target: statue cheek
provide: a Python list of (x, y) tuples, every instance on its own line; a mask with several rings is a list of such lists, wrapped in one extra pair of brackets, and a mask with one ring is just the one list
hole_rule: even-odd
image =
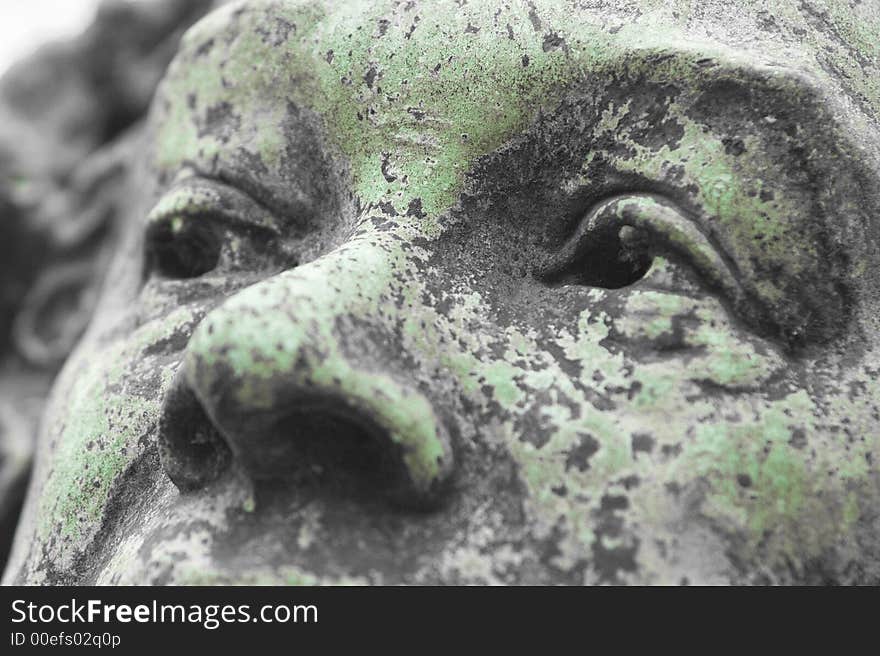
[(643, 289), (626, 293), (623, 312), (611, 324), (609, 341), (626, 352), (636, 361), (643, 360), (648, 365), (654, 362), (686, 363), (681, 376), (683, 382), (708, 383), (719, 388), (740, 391), (761, 389), (771, 378), (785, 367), (785, 361), (778, 348), (768, 341), (757, 337), (734, 321), (720, 301), (709, 295), (695, 297)]

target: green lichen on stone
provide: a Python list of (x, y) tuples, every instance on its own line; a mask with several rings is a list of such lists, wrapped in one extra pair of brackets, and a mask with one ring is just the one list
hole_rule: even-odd
[[(38, 539), (49, 557), (32, 550), (23, 579), (90, 549), (103, 520), (122, 517), (140, 532), (108, 556), (107, 579), (130, 565), (141, 577), (186, 582), (635, 583), (847, 580), (854, 568), (877, 578), (878, 423), (877, 339), (870, 306), (877, 252), (870, 194), (852, 199), (877, 155), (876, 19), (819, 3), (640, 1), (594, 11), (568, 3), (245, 2), (228, 5), (189, 31), (151, 110), (151, 170), (165, 195), (151, 221), (189, 218), (213, 198), (185, 181), (210, 176), (255, 196), (254, 204), (297, 227), (274, 238), (300, 257), (297, 266), (276, 274), (255, 260), (249, 276), (235, 270), (176, 282), (151, 272), (137, 296), (116, 298), (138, 329), (92, 338), (61, 378), (41, 490)], [(209, 420), (239, 459), (260, 427), (309, 409), (361, 419), (397, 446), (416, 493), (449, 494), (432, 515), (399, 515), (375, 502), (261, 489), (236, 464), (203, 490), (180, 494), (159, 470), (149, 475), (157, 507), (108, 510), (127, 467), (153, 446), (164, 397), (179, 366)], [(645, 230), (663, 247), (645, 277), (608, 289), (541, 279), (541, 264), (564, 251), (573, 233), (603, 203), (617, 203), (627, 226)], [(564, 265), (586, 267), (618, 255), (599, 248)], [(308, 196), (315, 189), (338, 192), (338, 204)], [(865, 59), (851, 67), (831, 42)], [(826, 318), (813, 334), (812, 311)], [(243, 254), (251, 232), (237, 236)]]

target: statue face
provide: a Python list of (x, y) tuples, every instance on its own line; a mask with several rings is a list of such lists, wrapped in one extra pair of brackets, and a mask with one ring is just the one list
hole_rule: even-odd
[(811, 12), (800, 3), (774, 0), (772, 15), (741, 2), (677, 3), (632, 0), (611, 11), (547, 3), (345, 3), (249, 2), (226, 5), (190, 30), (155, 99), (131, 204), (132, 224), (90, 329), (57, 382), (44, 419), (38, 465), (6, 580), (25, 582), (174, 583), (232, 582), (537, 583), (880, 581), (880, 367), (878, 318), (880, 246), (880, 100), (876, 3)]

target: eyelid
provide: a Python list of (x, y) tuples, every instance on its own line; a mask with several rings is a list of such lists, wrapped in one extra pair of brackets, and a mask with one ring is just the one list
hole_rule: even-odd
[(161, 198), (146, 217), (147, 230), (156, 225), (184, 218), (218, 219), (222, 222), (240, 227), (262, 229), (277, 237), (282, 236), (282, 231), (274, 215), (245, 193), (227, 185), (209, 179), (192, 177), (185, 180), (174, 187)]
[(721, 290), (737, 305), (746, 301), (746, 293), (738, 279), (735, 267), (724, 255), (682, 210), (664, 198), (651, 194), (637, 193), (611, 197), (592, 207), (585, 216), (576, 232), (555, 257), (537, 272), (541, 278), (551, 278), (562, 273), (587, 252), (599, 237), (627, 226), (644, 231), (656, 238), (655, 242), (659, 250), (665, 250), (686, 258), (711, 286)]

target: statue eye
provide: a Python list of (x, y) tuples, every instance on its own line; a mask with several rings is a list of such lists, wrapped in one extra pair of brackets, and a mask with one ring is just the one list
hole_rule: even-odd
[(648, 273), (655, 256), (669, 256), (690, 265), (709, 287), (721, 292), (735, 305), (745, 303), (745, 295), (732, 267), (706, 235), (697, 228), (696, 224), (683, 210), (664, 198), (648, 194), (627, 194), (606, 199), (591, 208), (584, 217), (575, 234), (552, 259), (536, 272), (546, 282), (576, 284), (615, 289), (635, 284)]
[(654, 260), (649, 236), (645, 231), (628, 225), (596, 232), (591, 242), (564, 273), (565, 282), (608, 289), (619, 289), (635, 284), (647, 274)]
[(189, 180), (163, 197), (148, 216), (145, 243), (147, 274), (175, 280), (196, 278), (214, 271), (229, 273), (282, 267), (293, 262), (282, 246), (281, 233), (271, 213), (238, 190), (205, 179), (198, 178)]
[(147, 235), (148, 260), (150, 269), (165, 277), (173, 279), (182, 279), (198, 277), (215, 269), (220, 259), (222, 242), (214, 227), (203, 222), (196, 222), (178, 216), (152, 225)]

